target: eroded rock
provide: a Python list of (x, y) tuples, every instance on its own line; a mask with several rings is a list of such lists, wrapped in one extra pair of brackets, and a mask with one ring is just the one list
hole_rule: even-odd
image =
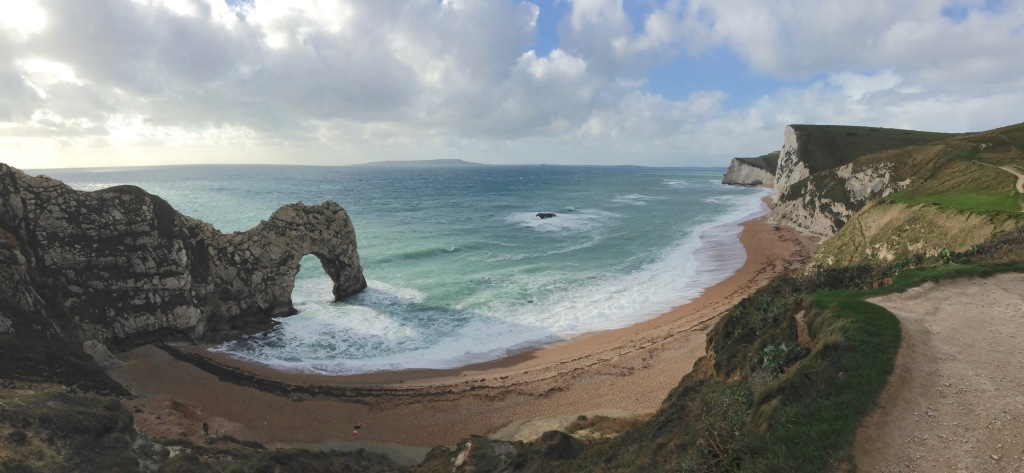
[(345, 210), (331, 200), (318, 205), (287, 204), (251, 230), (226, 235), (207, 223), (179, 214), (164, 200), (135, 186), (119, 186), (93, 192), (79, 192), (54, 179), (29, 176), (18, 170), (0, 163), (0, 290), (5, 291), (1, 314), (12, 321), (12, 331), (20, 324), (52, 324), (59, 332), (83, 340), (94, 340), (115, 350), (153, 341), (213, 341), (270, 327), (272, 318), (296, 313), (290, 299), (301, 257), (310, 254), (317, 256), (334, 283), (333, 294), (338, 301), (366, 288), (359, 260), (353, 226)]

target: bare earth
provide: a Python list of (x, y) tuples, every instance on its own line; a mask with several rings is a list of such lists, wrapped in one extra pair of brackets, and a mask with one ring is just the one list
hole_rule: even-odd
[[(136, 426), (153, 436), (201, 438), (200, 423), (208, 421), (211, 435), (225, 434), (274, 446), (330, 447), (340, 449), (365, 448), (390, 454), (413, 463), (430, 446), (453, 443), (471, 434), (501, 433), (510, 437), (538, 428), (527, 421), (597, 413), (648, 414), (656, 410), (669, 391), (705, 352), (705, 332), (723, 312), (779, 273), (798, 267), (817, 248), (810, 240), (791, 231), (774, 227), (761, 218), (745, 223), (741, 239), (748, 255), (746, 263), (734, 276), (706, 290), (700, 298), (655, 319), (623, 329), (601, 332), (493, 362), (454, 370), (417, 370), (357, 376), (324, 376), (287, 373), (209, 353), (197, 347), (189, 351), (258, 376), (295, 385), (357, 387), (370, 393), (358, 399), (341, 399), (324, 396), (282, 396), (223, 381), (189, 363), (178, 361), (154, 346), (145, 346), (118, 356), (128, 364), (110, 373), (137, 396), (127, 404), (136, 411)], [(355, 424), (362, 426), (357, 437), (352, 431)]]
[(855, 461), (862, 472), (1024, 472), (1024, 274), (1005, 274), (985, 279), (964, 279), (925, 285), (902, 293), (871, 299), (895, 314), (901, 322), (902, 341), (894, 372), (875, 412), (860, 429), (855, 446)]

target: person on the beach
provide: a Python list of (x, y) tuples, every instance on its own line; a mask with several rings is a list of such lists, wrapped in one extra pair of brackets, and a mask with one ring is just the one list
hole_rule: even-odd
[(360, 423), (355, 425), (354, 425), (352, 433), (353, 436), (357, 436), (359, 434), (359, 430), (362, 428), (362, 424)]
[(202, 425), (203, 435), (204, 435), (204, 439), (208, 438), (209, 430), (209, 425), (205, 420)]

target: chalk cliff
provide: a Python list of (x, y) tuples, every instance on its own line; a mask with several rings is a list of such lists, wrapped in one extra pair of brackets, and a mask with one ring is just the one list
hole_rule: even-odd
[(775, 175), (780, 152), (776, 151), (756, 158), (734, 158), (730, 163), (729, 167), (723, 177), (722, 184), (758, 186), (756, 185), (773, 186), (775, 182)]
[(924, 145), (955, 136), (951, 134), (871, 127), (800, 125), (790, 125), (785, 128), (783, 145), (779, 155), (772, 197), (776, 204), (769, 217), (770, 222), (791, 226), (802, 232), (827, 238), (834, 234), (858, 211), (874, 198), (883, 197), (907, 188), (912, 180), (908, 176), (898, 177), (894, 167), (907, 153), (893, 155), (897, 150), (915, 146), (921, 149), (930, 149)]
[(883, 197), (906, 188), (911, 183), (909, 179), (899, 180), (894, 177), (892, 163), (877, 163), (854, 170), (853, 164), (848, 164), (841, 167), (820, 172), (795, 182), (786, 188), (778, 198), (769, 218), (772, 223), (783, 224), (797, 229), (801, 232), (822, 237), (832, 236), (858, 211), (874, 198)]
[(31, 176), (0, 163), (0, 293), (0, 333), (15, 333), (22, 328), (50, 330), (79, 341), (95, 340), (117, 350), (156, 340), (214, 341), (271, 327), (272, 318), (292, 314), (291, 293), (302, 256), (315, 254), (334, 283), (333, 294), (338, 301), (365, 289), (353, 226), (345, 210), (331, 200), (318, 205), (292, 204), (280, 208), (267, 219), (248, 231), (224, 234), (207, 223), (179, 214), (163, 199), (134, 186), (119, 186), (93, 192), (79, 192), (52, 178)]
[(800, 157), (800, 151), (795, 128), (792, 126), (787, 126), (784, 130), (784, 141), (779, 156), (772, 199), (778, 203), (783, 192), (796, 182), (809, 176), (810, 173), (806, 164)]

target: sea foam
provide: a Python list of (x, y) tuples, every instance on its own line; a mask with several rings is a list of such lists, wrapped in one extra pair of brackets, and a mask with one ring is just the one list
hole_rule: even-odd
[[(421, 368), (443, 369), (496, 359), (516, 352), (593, 331), (616, 329), (645, 320), (697, 298), (704, 290), (734, 273), (746, 259), (739, 242), (740, 223), (767, 212), (761, 200), (769, 192), (759, 189), (752, 194), (715, 196), (713, 202), (728, 205), (730, 210), (697, 225), (646, 264), (624, 274), (604, 273), (574, 278), (560, 271), (518, 272), (496, 277), (497, 295), (484, 292), (447, 307), (431, 308), (431, 298), (423, 292), (371, 280), (369, 290), (345, 303), (334, 303), (322, 296), (329, 293), (329, 281), (324, 277), (298, 280), (293, 296), (301, 314), (280, 320), (281, 325), (272, 336), (222, 345), (219, 351), (284, 370), (330, 374), (348, 374)], [(615, 218), (612, 212), (582, 210), (541, 221), (533, 212), (516, 212), (506, 218), (507, 222), (541, 232), (586, 233), (601, 227), (600, 219)], [(549, 225), (550, 221), (565, 217), (560, 224)]]

